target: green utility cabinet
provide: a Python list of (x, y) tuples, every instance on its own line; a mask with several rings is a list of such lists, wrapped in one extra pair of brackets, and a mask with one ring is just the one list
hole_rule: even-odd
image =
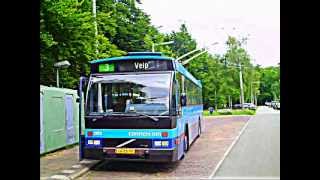
[(79, 104), (75, 101), (78, 97), (76, 90), (43, 86), (40, 86), (40, 154), (46, 153), (69, 145), (77, 143), (79, 141), (78, 136), (78, 124)]

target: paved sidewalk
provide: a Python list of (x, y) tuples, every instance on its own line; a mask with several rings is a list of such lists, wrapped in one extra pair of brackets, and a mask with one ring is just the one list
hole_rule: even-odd
[(80, 176), (84, 173), (88, 171), (92, 166), (96, 165), (99, 161), (91, 160), (82, 160), (80, 163), (78, 160), (78, 145), (75, 146), (69, 149), (65, 149), (50, 153), (42, 157), (40, 157), (40, 178), (43, 179), (73, 179)]
[(213, 179), (230, 179), (241, 178), (248, 179), (252, 178), (261, 179), (279, 179), (280, 175), (280, 111), (265, 107), (260, 107), (257, 112), (256, 116), (252, 118), (244, 132), (241, 136), (239, 140), (232, 149), (225, 159), (215, 175)]

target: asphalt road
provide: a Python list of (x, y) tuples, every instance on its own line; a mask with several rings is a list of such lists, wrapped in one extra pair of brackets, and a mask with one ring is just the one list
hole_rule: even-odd
[(235, 139), (250, 117), (248, 116), (239, 116), (235, 117), (205, 118), (205, 130), (202, 134), (191, 147), (185, 158), (178, 163), (170, 164), (144, 163), (138, 162), (108, 162), (106, 161), (96, 167), (78, 179), (157, 179), (207, 179), (214, 171), (226, 151)]
[(224, 160), (213, 177), (216, 179), (264, 179), (279, 179), (280, 175), (280, 111), (265, 107), (260, 107), (257, 112), (256, 116), (250, 120), (245, 130)]

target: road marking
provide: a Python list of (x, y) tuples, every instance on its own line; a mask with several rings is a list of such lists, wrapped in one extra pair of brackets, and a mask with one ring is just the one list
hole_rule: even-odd
[(73, 165), (72, 168), (76, 168), (77, 169), (83, 167), (80, 165)]
[(76, 171), (72, 170), (64, 170), (60, 172), (68, 174), (70, 174)]
[(214, 179), (219, 180), (280, 180), (280, 177), (217, 177)]
[(68, 180), (71, 178), (66, 177), (68, 176), (62, 175), (54, 175), (49, 178), (54, 179), (64, 180)]
[(232, 143), (224, 154), (221, 160), (220, 160), (215, 168), (211, 174), (208, 178), (208, 179), (212, 179), (217, 171), (220, 167), (222, 164), (222, 163), (227, 156), (230, 152), (233, 147), (239, 139), (242, 134), (248, 125), (250, 120), (253, 118), (251, 116), (250, 118), (246, 123), (239, 133), (238, 135)]
[(88, 164), (92, 163), (92, 161), (84, 160), (83, 160), (79, 163), (84, 164)]

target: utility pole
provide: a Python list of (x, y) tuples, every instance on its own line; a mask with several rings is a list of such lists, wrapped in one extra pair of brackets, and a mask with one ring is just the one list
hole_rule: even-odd
[[(252, 86), (253, 84), (257, 84), (261, 82), (259, 81), (254, 81), (256, 82), (251, 82), (251, 99), (251, 103), (253, 103), (257, 105), (257, 103), (256, 90), (252, 88), (254, 87)], [(253, 92), (254, 90), (254, 94)]]
[(98, 34), (98, 30), (96, 18), (96, 0), (92, 0), (93, 15), (94, 19), (95, 33), (95, 37), (96, 41), (95, 46), (96, 52), (98, 55), (98, 40), (97, 38)]
[(255, 92), (255, 96), (254, 94), (255, 102), (256, 107), (257, 105), (257, 101), (256, 90)]
[(239, 67), (240, 69), (239, 73), (240, 83), (240, 97), (241, 95), (240, 104), (242, 105), (242, 109), (244, 109), (243, 105), (244, 101), (243, 87), (242, 72), (242, 68), (241, 63), (239, 63)]
[(252, 85), (253, 83), (251, 81), (250, 92), (251, 90), (250, 95), (251, 99), (250, 97), (251, 100), (251, 103), (255, 103), (253, 101), (253, 92)]
[(56, 80), (57, 86), (59, 89), (59, 69), (57, 67)]
[(239, 68), (239, 72), (240, 88), (240, 103), (242, 106), (242, 110), (243, 108), (244, 98), (243, 85), (242, 70), (242, 66), (240, 62), (238, 60), (238, 64), (234, 64), (230, 65), (230, 63), (228, 66), (236, 67)]

